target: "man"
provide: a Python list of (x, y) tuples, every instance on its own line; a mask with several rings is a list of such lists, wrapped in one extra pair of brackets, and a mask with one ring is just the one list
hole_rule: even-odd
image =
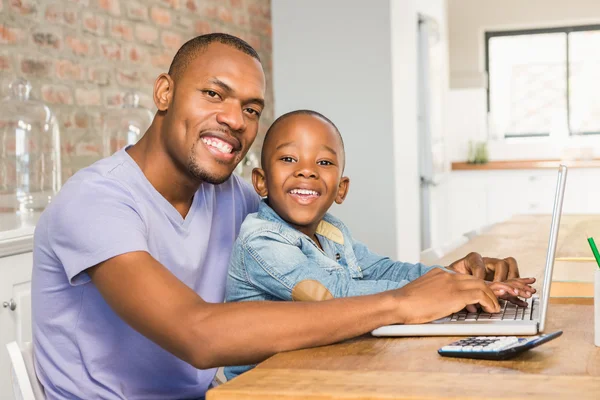
[[(168, 74), (161, 74), (154, 85), (154, 100), (158, 111), (148, 131), (137, 144), (78, 172), (68, 181), (40, 219), (35, 236), (32, 291), (35, 367), (48, 399), (175, 399), (203, 397), (214, 375), (216, 366), (254, 364), (277, 352), (332, 343), (365, 333), (384, 324), (425, 322), (478, 303), (491, 313), (499, 309), (497, 298), (482, 281), (467, 275), (433, 271), (400, 289), (379, 294), (314, 303), (222, 303), (230, 251), (244, 217), (257, 209), (258, 199), (249, 185), (231, 174), (254, 141), (264, 103), (265, 79), (258, 55), (246, 42), (225, 34), (209, 34), (190, 40), (177, 52)], [(496, 281), (518, 276), (515, 260), (486, 260), (474, 253), (450, 266), (457, 271), (482, 277), (497, 275)]]

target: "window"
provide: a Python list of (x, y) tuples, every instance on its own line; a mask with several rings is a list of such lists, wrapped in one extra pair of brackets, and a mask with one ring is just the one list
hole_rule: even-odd
[(486, 32), (486, 69), (488, 76), (488, 109), (491, 129), (507, 137), (531, 137), (561, 134), (600, 134), (600, 25), (583, 26), (516, 31)]

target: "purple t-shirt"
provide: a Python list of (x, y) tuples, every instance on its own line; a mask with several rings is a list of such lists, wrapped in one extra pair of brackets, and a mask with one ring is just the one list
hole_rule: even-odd
[[(78, 172), (65, 185), (42, 215), (35, 232), (32, 291), (33, 335), (36, 372), (45, 389), (48, 399), (189, 399), (203, 396), (214, 376), (216, 370), (199, 370), (164, 350), (134, 330), (112, 311), (89, 278), (86, 269), (117, 255), (135, 251), (146, 251), (207, 302), (223, 302), (230, 252), (245, 216), (257, 210), (259, 199), (251, 186), (235, 175), (221, 185), (202, 184), (185, 219), (178, 212), (149, 182), (133, 160), (124, 149)], [(139, 274), (145, 273), (141, 264)]]

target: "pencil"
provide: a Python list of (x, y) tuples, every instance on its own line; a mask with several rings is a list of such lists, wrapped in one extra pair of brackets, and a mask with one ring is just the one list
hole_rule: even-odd
[(599, 268), (600, 268), (600, 254), (599, 254), (593, 238), (592, 237), (588, 237), (588, 239), (587, 239), (597, 263)]

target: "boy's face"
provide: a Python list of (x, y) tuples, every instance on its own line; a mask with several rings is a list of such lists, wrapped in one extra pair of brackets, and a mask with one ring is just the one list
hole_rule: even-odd
[(268, 196), (270, 205), (279, 216), (302, 232), (312, 235), (318, 224), (334, 201), (340, 205), (346, 196), (350, 179), (342, 176), (344, 165), (344, 150), (339, 135), (331, 124), (313, 115), (300, 114), (291, 116), (281, 121), (269, 135), (263, 147), (263, 169), (254, 169), (253, 174), (253, 181), (256, 191), (263, 197)]

